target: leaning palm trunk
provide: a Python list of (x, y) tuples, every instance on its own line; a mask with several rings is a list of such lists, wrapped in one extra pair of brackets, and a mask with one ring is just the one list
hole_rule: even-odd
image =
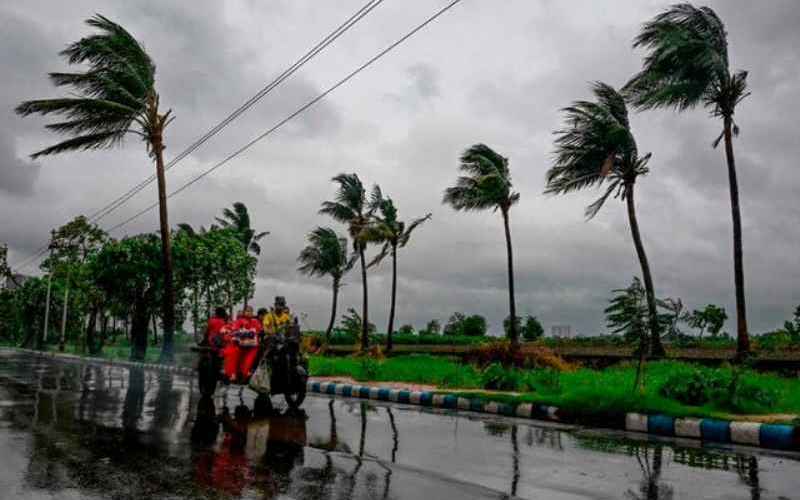
[(504, 209), (502, 212), (504, 224), (507, 251), (508, 273), (509, 308), (510, 310), (510, 325), (509, 330), (512, 346), (515, 350), (519, 348), (519, 342), (518, 323), (516, 313), (514, 283), (513, 260), (512, 246), (508, 210)]
[(648, 307), (650, 330), (649, 350), (645, 335), (643, 338), (640, 347), (642, 353), (649, 352), (650, 356), (659, 357), (664, 356), (664, 349), (661, 343), (655, 296), (653, 283), (648, 261), (643, 245), (640, 234), (635, 210), (634, 189), (634, 183), (629, 182), (626, 187), (626, 194), (627, 208), (632, 235), (638, 258), (640, 262), (645, 288)]
[(325, 338), (326, 344), (330, 342), (330, 338), (334, 325), (336, 316), (338, 301), (339, 283), (338, 279), (334, 279), (333, 283), (332, 298), (332, 304), (331, 315), (329, 323), (325, 333)]
[(369, 331), (368, 308), (368, 294), (367, 269), (363, 245), (359, 245), (359, 257), (361, 266), (362, 280), (362, 321), (361, 344), (361, 351), (366, 352), (369, 347)]
[(747, 325), (744, 286), (743, 255), (742, 237), (738, 185), (732, 139), (732, 120), (729, 116), (724, 118), (724, 138), (730, 188), (731, 209), (733, 225), (734, 267), (737, 325), (737, 358), (744, 358), (750, 351), (750, 344)]
[(163, 133), (167, 120), (167, 116), (158, 114), (158, 96), (152, 93), (148, 98), (148, 109), (149, 121), (153, 126), (149, 136), (151, 150), (155, 158), (157, 177), (159, 205), (159, 215), (162, 250), (162, 261), (164, 276), (164, 287), (162, 301), (163, 342), (160, 361), (170, 363), (174, 362), (175, 299), (170, 232), (168, 220), (165, 172), (163, 157), (164, 144), (163, 139)]
[(397, 249), (395, 246), (392, 250), (392, 277), (391, 298), (389, 318), (387, 333), (387, 341), (386, 348), (387, 352), (393, 350), (393, 341), (394, 323), (396, 303), (397, 272)]

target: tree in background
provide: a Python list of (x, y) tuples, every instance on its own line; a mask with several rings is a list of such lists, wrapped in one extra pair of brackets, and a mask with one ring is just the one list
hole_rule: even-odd
[(458, 336), (463, 335), (463, 323), (466, 316), (461, 312), (454, 312), (450, 317), (445, 325), (443, 329), (443, 335), (448, 336)]
[(372, 214), (367, 202), (366, 191), (357, 174), (339, 174), (331, 180), (339, 185), (334, 200), (323, 202), (319, 213), (331, 216), (336, 221), (347, 225), (349, 234), (353, 243), (354, 250), (358, 256), (361, 268), (362, 286), (362, 323), (360, 343), (361, 350), (365, 352), (369, 346), (368, 294), (367, 273), (367, 267), (365, 252), (367, 243), (364, 237), (364, 232), (370, 226)]
[[(535, 316), (527, 315), (523, 323), (523, 318), (517, 316), (517, 322), (519, 330), (523, 338), (527, 341), (536, 341), (544, 335), (544, 330), (541, 324)], [(510, 318), (506, 317), (503, 321), (503, 329), (507, 337), (510, 332)]]
[(639, 355), (639, 359), (634, 386), (634, 390), (643, 389), (643, 373), (645, 354), (648, 341), (648, 328), (646, 318), (648, 314), (648, 307), (645, 290), (638, 277), (634, 277), (632, 283), (627, 288), (613, 290), (614, 295), (605, 311), (608, 328), (615, 334), (622, 333), (626, 341), (637, 345), (636, 350)]
[(441, 332), (441, 326), (438, 320), (434, 319), (429, 321), (424, 329), (419, 332), (420, 335), (439, 335)]
[[(456, 185), (445, 189), (443, 202), (458, 211), (483, 211), (487, 210), (500, 211), (503, 219), (506, 243), (508, 272), (509, 316), (516, 317), (512, 245), (509, 221), (509, 209), (519, 201), (520, 195), (513, 190), (508, 160), (484, 144), (476, 144), (467, 149), (460, 158), (459, 170), (467, 175), (458, 177)], [(512, 323), (510, 337), (514, 349), (519, 347), (519, 333), (516, 323)]]
[(306, 275), (314, 277), (330, 276), (332, 280), (332, 303), (330, 320), (325, 333), (326, 342), (330, 342), (330, 336), (335, 322), (339, 291), (342, 285), (341, 281), (344, 276), (355, 264), (355, 256), (349, 255), (347, 239), (338, 235), (331, 227), (319, 227), (307, 235), (308, 244), (301, 252), (297, 260), (300, 264), (299, 271)]
[(702, 338), (704, 332), (708, 330), (712, 337), (716, 337), (721, 331), (728, 317), (724, 308), (711, 304), (707, 304), (703, 309), (697, 310), (693, 310), (690, 314), (686, 315), (686, 320), (690, 327), (700, 329), (699, 337)]
[[(362, 318), (354, 308), (348, 308), (345, 314), (341, 317), (340, 328), (343, 332), (356, 336), (360, 336), (364, 323)], [(377, 330), (373, 323), (367, 323), (368, 334), (373, 334)]]
[(53, 114), (65, 116), (65, 121), (48, 124), (46, 129), (72, 137), (32, 154), (33, 158), (65, 152), (108, 148), (120, 144), (128, 133), (139, 136), (146, 144), (148, 152), (155, 161), (158, 189), (164, 287), (162, 293), (162, 317), (164, 325), (164, 343), (161, 357), (164, 362), (173, 362), (173, 336), (175, 325), (175, 304), (170, 234), (168, 221), (163, 154), (165, 128), (170, 122), (171, 110), (161, 114), (159, 107), (159, 96), (155, 89), (155, 65), (140, 43), (121, 26), (100, 15), (96, 15), (85, 22), (99, 31), (67, 46), (60, 54), (66, 58), (69, 64), (87, 64), (86, 72), (64, 73), (50, 73), (50, 79), (57, 86), (72, 87), (71, 97), (25, 101), (14, 110), (22, 116), (34, 114)]
[(728, 174), (733, 230), (734, 277), (737, 314), (737, 352), (740, 358), (751, 352), (746, 315), (740, 208), (737, 177), (732, 138), (738, 135), (739, 129), (734, 120), (735, 107), (750, 94), (747, 90), (747, 71), (731, 71), (729, 60), (727, 34), (724, 24), (710, 7), (697, 8), (688, 3), (674, 5), (644, 24), (640, 33), (634, 40), (634, 47), (642, 47), (648, 52), (644, 59), (643, 69), (626, 84), (625, 91), (636, 108), (642, 110), (669, 108), (682, 111), (701, 105), (709, 109), (712, 117), (723, 119), (723, 130), (712, 144), (715, 149), (724, 138)]
[(415, 330), (412, 324), (404, 324), (398, 329), (398, 333), (404, 335), (413, 335), (415, 334)]
[(370, 263), (368, 267), (374, 266), (380, 263), (386, 256), (391, 255), (392, 261), (392, 278), (390, 308), (387, 330), (387, 337), (386, 350), (391, 351), (393, 346), (392, 339), (393, 334), (396, 303), (397, 277), (397, 255), (398, 249), (403, 248), (407, 245), (414, 230), (423, 223), (431, 218), (431, 214), (415, 219), (408, 224), (399, 220), (397, 210), (391, 198), (384, 197), (379, 186), (375, 185), (372, 192), (370, 202), (370, 210), (373, 214), (373, 221), (364, 232), (365, 240), (372, 243), (383, 244), (381, 251)]
[(683, 311), (683, 304), (681, 299), (665, 298), (667, 299), (657, 299), (658, 305), (664, 312), (659, 315), (662, 326), (662, 331), (664, 331), (664, 337), (671, 340), (677, 340), (682, 334), (679, 326), (680, 322), (685, 320), (686, 315)]
[(444, 329), (444, 335), (453, 336), (485, 336), (487, 332), (487, 324), (486, 320), (483, 316), (477, 315), (466, 316), (462, 313), (456, 311), (450, 318)]
[(614, 88), (601, 82), (595, 82), (592, 88), (596, 101), (577, 101), (563, 110), (565, 114), (565, 128), (556, 132), (554, 164), (546, 174), (547, 184), (545, 193), (564, 194), (608, 183), (605, 193), (585, 209), (586, 219), (592, 219), (603, 206), (608, 198), (613, 196), (626, 202), (629, 223), (644, 282), (649, 319), (650, 338), (649, 353), (654, 356), (663, 356), (664, 350), (661, 341), (656, 299), (651, 272), (640, 234), (635, 208), (634, 189), (637, 179), (648, 172), (647, 164), (651, 154), (640, 157), (635, 139), (632, 133), (624, 99)]
[[(261, 253), (261, 247), (259, 243), (261, 239), (270, 234), (268, 231), (260, 232), (256, 232), (251, 226), (251, 221), (248, 210), (245, 204), (241, 202), (234, 202), (232, 210), (226, 207), (223, 211), (223, 216), (215, 218), (218, 224), (223, 228), (229, 228), (235, 230), (242, 244), (246, 250), (257, 258)], [(252, 293), (245, 297), (244, 306), (246, 307), (249, 299), (252, 295)]]

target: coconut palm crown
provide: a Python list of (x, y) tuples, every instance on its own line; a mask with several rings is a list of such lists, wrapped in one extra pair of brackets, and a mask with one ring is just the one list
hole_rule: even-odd
[(626, 201), (631, 229), (644, 280), (650, 319), (650, 353), (657, 356), (663, 355), (654, 288), (649, 265), (639, 231), (634, 202), (634, 188), (637, 178), (648, 173), (649, 153), (640, 157), (635, 139), (631, 130), (625, 101), (622, 95), (609, 85), (597, 81), (591, 86), (596, 101), (580, 100), (563, 109), (565, 127), (556, 132), (554, 163), (547, 173), (545, 194), (564, 194), (588, 188), (607, 184), (605, 192), (585, 209), (585, 215), (589, 220), (596, 215), (610, 196)]
[(724, 138), (729, 183), (733, 234), (734, 278), (737, 314), (737, 354), (740, 359), (750, 354), (750, 344), (746, 314), (741, 218), (737, 176), (732, 138), (739, 134), (739, 126), (733, 121), (736, 106), (748, 96), (746, 71), (732, 71), (729, 59), (727, 33), (723, 22), (711, 8), (682, 3), (672, 6), (644, 24), (640, 33), (634, 40), (634, 47), (644, 48), (647, 52), (643, 62), (643, 68), (626, 85), (624, 89), (636, 109), (670, 108), (681, 111), (701, 105), (707, 108), (712, 116), (723, 120), (723, 129), (712, 143), (715, 149)]
[[(504, 223), (507, 254), (510, 317), (517, 319), (516, 312), (514, 290), (513, 258), (509, 218), (509, 209), (519, 201), (520, 195), (513, 190), (508, 160), (485, 144), (475, 144), (467, 149), (461, 156), (459, 170), (466, 175), (458, 176), (455, 186), (446, 189), (442, 201), (458, 211), (467, 211), (500, 210)], [(518, 319), (511, 322), (509, 334), (512, 344), (516, 349), (519, 343), (519, 330)]]
[(355, 259), (350, 256), (348, 250), (349, 245), (347, 239), (338, 235), (331, 227), (318, 227), (307, 235), (308, 244), (301, 252), (297, 260), (300, 265), (298, 269), (301, 273), (313, 277), (331, 276), (332, 282), (333, 300), (331, 318), (326, 331), (326, 340), (329, 340), (336, 316), (338, 293), (342, 285), (341, 281), (344, 276), (355, 265)]
[(248, 210), (245, 204), (241, 202), (235, 202), (232, 209), (228, 208), (223, 209), (223, 216), (215, 218), (218, 224), (224, 228), (232, 228), (236, 230), (240, 240), (248, 252), (258, 256), (261, 252), (259, 241), (271, 233), (267, 231), (257, 233), (251, 226), (251, 221)]

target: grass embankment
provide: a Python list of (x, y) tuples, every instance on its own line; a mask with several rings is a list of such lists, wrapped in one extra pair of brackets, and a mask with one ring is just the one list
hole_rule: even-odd
[[(501, 369), (496, 365), (484, 370), (446, 358), (420, 355), (394, 357), (381, 361), (369, 359), (310, 357), (311, 376), (347, 376), (359, 381), (420, 383), (435, 385), (443, 392), (511, 404), (532, 403), (550, 405), (578, 412), (628, 412), (657, 413), (680, 417), (702, 417), (787, 422), (800, 412), (800, 381), (745, 369), (738, 373), (739, 387), (756, 387), (773, 395), (773, 401), (767, 405), (760, 403), (758, 397), (716, 398), (697, 406), (682, 403), (663, 394), (662, 388), (677, 379), (688, 378), (693, 373), (709, 379), (730, 380), (735, 371), (732, 367), (707, 368), (681, 362), (670, 361), (652, 362), (647, 365), (644, 394), (634, 393), (635, 365), (624, 364), (601, 370), (583, 368), (561, 372), (546, 369), (516, 370)], [(498, 378), (517, 379), (515, 391), (502, 392), (482, 390), (490, 381)]]

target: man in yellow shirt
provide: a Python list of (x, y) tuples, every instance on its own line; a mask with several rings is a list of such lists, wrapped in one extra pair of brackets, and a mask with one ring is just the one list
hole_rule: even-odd
[(291, 314), (287, 306), (285, 297), (276, 295), (274, 305), (271, 311), (264, 315), (263, 320), (263, 328), (265, 336), (271, 336), (281, 331), (285, 331), (291, 324), (292, 318)]

